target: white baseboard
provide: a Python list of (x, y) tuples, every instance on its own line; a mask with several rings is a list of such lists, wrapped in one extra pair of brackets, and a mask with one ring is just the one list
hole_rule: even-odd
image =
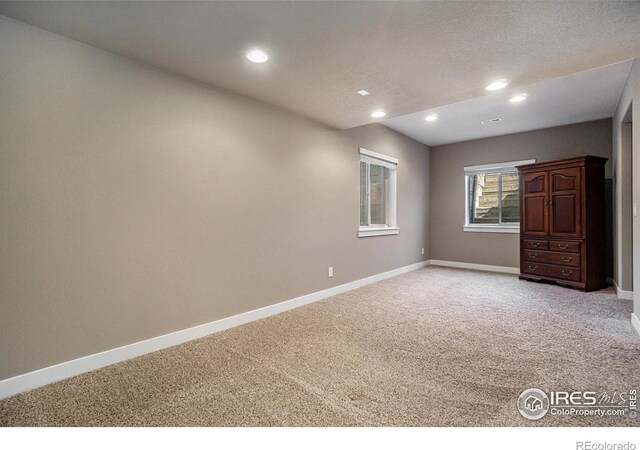
[(240, 325), (277, 314), (373, 283), (428, 266), (429, 260), (417, 263), (320, 291), (212, 322), (138, 342), (72, 360), (0, 381), (0, 400), (7, 397), (90, 371), (146, 354), (183, 343)]
[(636, 314), (632, 312), (631, 317), (631, 321), (632, 325), (635, 329), (638, 334), (640, 335), (640, 320)]
[(448, 267), (458, 268), (482, 271), (495, 272), (513, 274), (519, 274), (521, 270), (517, 267), (498, 266), (481, 264), (458, 262), (453, 261), (433, 260), (429, 260), (430, 265)]
[(617, 284), (615, 280), (615, 279), (608, 277), (608, 280), (613, 286), (616, 291), (617, 297), (620, 299), (629, 300), (633, 300), (633, 292), (620, 289)]

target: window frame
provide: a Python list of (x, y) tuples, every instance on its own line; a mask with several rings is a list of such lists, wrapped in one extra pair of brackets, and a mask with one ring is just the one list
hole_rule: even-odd
[[(520, 222), (512, 222), (506, 223), (502, 222), (502, 174), (517, 172), (516, 166), (535, 163), (536, 159), (525, 160), (470, 166), (464, 166), (465, 190), (465, 219), (463, 231), (468, 232), (503, 233), (519, 233), (520, 229)], [(481, 174), (499, 174), (498, 187), (498, 206), (499, 210), (498, 219), (498, 223), (492, 224), (478, 224), (470, 223), (470, 215), (469, 180), (470, 176)]]
[[(360, 225), (360, 221), (361, 213), (360, 209), (362, 200), (360, 197), (358, 220), (359, 225), (358, 230), (358, 237), (363, 237), (387, 235), (395, 235), (399, 234), (399, 228), (397, 225), (397, 171), (398, 159), (363, 148), (359, 148), (359, 168), (362, 162), (366, 164), (366, 177), (367, 207), (368, 225)], [(384, 224), (371, 224), (371, 202), (370, 165), (375, 165), (385, 167), (389, 169), (389, 183), (385, 206), (386, 219)], [(359, 198), (361, 194), (361, 186), (359, 186)]]

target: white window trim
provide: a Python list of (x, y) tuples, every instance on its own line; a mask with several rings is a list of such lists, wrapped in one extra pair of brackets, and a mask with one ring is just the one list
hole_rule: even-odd
[(359, 154), (369, 156), (379, 160), (385, 161), (393, 164), (397, 166), (399, 160), (395, 158), (375, 152), (369, 150), (364, 148), (360, 148), (359, 150)]
[(469, 223), (469, 188), (468, 184), (470, 175), (485, 173), (505, 173), (512, 172), (514, 167), (523, 165), (536, 163), (536, 159), (525, 160), (487, 164), (482, 165), (468, 166), (464, 166), (465, 186), (465, 223), (463, 227), (463, 232), (499, 233), (509, 233), (516, 234), (520, 232), (520, 223), (496, 224), (473, 224)]
[(489, 171), (496, 173), (512, 171), (513, 168), (517, 166), (536, 163), (536, 159), (531, 159), (527, 160), (523, 160), (510, 162), (505, 162), (488, 164), (471, 166), (465, 166), (464, 169), (465, 175), (477, 173), (485, 173)]
[(358, 231), (358, 237), (364, 237), (390, 235), (395, 235), (399, 234), (399, 227), (397, 227), (397, 218), (396, 214), (397, 202), (397, 169), (398, 159), (363, 148), (359, 148), (360, 162), (379, 165), (390, 169), (389, 196), (389, 205), (387, 205), (387, 220), (388, 224), (372, 224), (369, 226), (359, 226)]
[(515, 226), (494, 224), (472, 224), (463, 226), (463, 231), (468, 232), (494, 233), (512, 233), (516, 234), (520, 232), (520, 225)]
[(395, 235), (399, 234), (399, 227), (364, 227), (360, 226), (358, 232), (358, 237), (378, 236), (385, 235)]

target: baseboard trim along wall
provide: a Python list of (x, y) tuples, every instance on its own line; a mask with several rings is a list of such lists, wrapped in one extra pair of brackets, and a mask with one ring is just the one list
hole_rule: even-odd
[(608, 278), (608, 280), (613, 286), (619, 299), (629, 300), (633, 300), (633, 292), (620, 289), (617, 284), (614, 278)]
[(632, 312), (631, 317), (631, 321), (632, 325), (638, 334), (640, 335), (640, 320), (636, 314)]
[(417, 263), (306, 295), (226, 318), (179, 331), (79, 358), (0, 381), (0, 399), (5, 398), (64, 379), (166, 348), (170, 347), (234, 327), (277, 314), (370, 284), (428, 266), (430, 261), (422, 261)]
[(519, 267), (498, 266), (481, 264), (458, 262), (452, 261), (435, 260), (431, 259), (433, 260), (429, 260), (430, 265), (448, 267), (467, 269), (473, 270), (495, 272), (513, 274), (519, 274), (520, 272)]

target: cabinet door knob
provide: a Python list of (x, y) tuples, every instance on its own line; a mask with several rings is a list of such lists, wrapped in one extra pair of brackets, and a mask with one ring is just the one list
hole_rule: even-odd
[(532, 243), (531, 246), (533, 248), (538, 248), (540, 244), (541, 243)]
[(558, 244), (558, 248), (560, 249), (564, 249), (563, 250), (568, 248), (568, 245), (566, 244)]
[(563, 262), (568, 263), (572, 261), (572, 257), (563, 257), (562, 260)]
[(529, 256), (529, 258), (534, 259), (537, 257), (537, 254), (533, 253), (530, 253)]
[(538, 270), (537, 269), (537, 266), (533, 266), (529, 265), (529, 270), (534, 271)]
[(568, 272), (564, 270), (563, 269), (562, 274), (565, 276), (570, 276), (572, 275), (572, 271), (568, 271)]

